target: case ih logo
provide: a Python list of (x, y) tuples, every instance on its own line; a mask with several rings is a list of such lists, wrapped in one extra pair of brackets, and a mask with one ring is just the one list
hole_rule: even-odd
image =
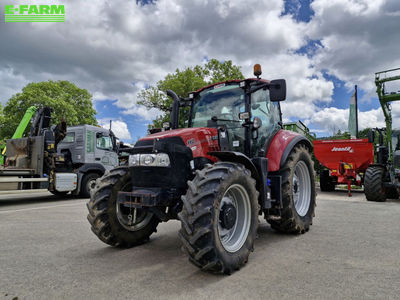
[(353, 147), (333, 147), (331, 151), (334, 152), (347, 152), (352, 153), (355, 151), (351, 148)]

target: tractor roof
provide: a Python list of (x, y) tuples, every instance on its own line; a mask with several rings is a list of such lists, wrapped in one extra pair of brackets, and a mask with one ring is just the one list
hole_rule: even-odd
[(228, 80), (220, 82), (219, 82), (205, 86), (195, 91), (192, 92), (197, 93), (198, 93), (204, 90), (214, 86), (226, 83), (238, 83), (244, 81), (259, 81), (267, 83), (271, 82), (269, 80), (253, 78), (247, 78), (242, 80), (240, 79)]

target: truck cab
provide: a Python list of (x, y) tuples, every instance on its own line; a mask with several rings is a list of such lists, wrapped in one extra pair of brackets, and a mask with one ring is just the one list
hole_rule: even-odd
[(80, 192), (82, 196), (86, 197), (90, 196), (90, 190), (95, 184), (96, 179), (102, 176), (105, 172), (118, 166), (118, 152), (116, 138), (112, 131), (97, 126), (87, 125), (72, 126), (67, 128), (67, 132), (65, 137), (57, 146), (57, 153), (61, 160), (57, 164), (60, 171), (77, 173), (78, 181), (77, 189), (74, 193)]

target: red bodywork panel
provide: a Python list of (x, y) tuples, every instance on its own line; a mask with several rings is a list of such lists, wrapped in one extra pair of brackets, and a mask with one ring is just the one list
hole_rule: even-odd
[(282, 130), (281, 128), (276, 134), (270, 144), (268, 150), (266, 157), (268, 158), (268, 172), (278, 171), (280, 168), (281, 159), (284, 152), (288, 145), (295, 137), (299, 136), (301, 135), (292, 131)]
[[(191, 148), (194, 157), (205, 157), (215, 162), (219, 159), (206, 153), (213, 151), (221, 151), (218, 142), (218, 132), (216, 128), (189, 128), (170, 130), (148, 135), (140, 140), (146, 140), (160, 138), (160, 139), (170, 137), (177, 136), (181, 137), (187, 147)], [(291, 131), (283, 130), (279, 130), (273, 138), (270, 145), (266, 156), (268, 159), (268, 171), (272, 172), (280, 169), (281, 158), (285, 149), (286, 149), (288, 145), (295, 137), (300, 136), (300, 134)]]
[(219, 151), (220, 149), (218, 142), (218, 132), (216, 128), (206, 128), (201, 127), (197, 128), (187, 128), (164, 131), (149, 135), (140, 140), (146, 140), (158, 138), (160, 139), (164, 138), (177, 136), (181, 137), (186, 146), (191, 149), (194, 157), (205, 157), (215, 162), (217, 158), (213, 156), (207, 155), (208, 152), (215, 151)]
[(355, 184), (360, 185), (362, 184), (361, 177), (357, 180), (357, 173), (364, 173), (370, 164), (374, 163), (374, 152), (373, 143), (369, 143), (367, 139), (354, 139), (352, 140), (326, 140), (314, 141), (314, 150), (315, 156), (321, 164), (330, 170), (330, 175), (337, 177), (337, 183), (348, 183), (350, 179)]

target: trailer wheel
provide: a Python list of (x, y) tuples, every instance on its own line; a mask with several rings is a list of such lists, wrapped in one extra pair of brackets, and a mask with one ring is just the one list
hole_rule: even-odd
[(156, 228), (160, 221), (154, 214), (142, 209), (137, 209), (136, 216), (136, 222), (132, 222), (128, 217), (129, 212), (125, 213), (124, 208), (120, 208), (117, 199), (118, 191), (129, 191), (131, 186), (131, 181), (129, 169), (125, 167), (120, 167), (110, 171), (98, 180), (95, 188), (92, 192), (91, 198), (87, 205), (89, 211), (88, 220), (95, 235), (103, 242), (112, 246), (126, 247), (126, 248), (138, 245), (148, 241), (151, 234), (156, 231)]
[(186, 195), (182, 196), (183, 208), (178, 216), (181, 222), (181, 227), (179, 235), (183, 245), (183, 250), (188, 254), (190, 262), (205, 271), (229, 274), (243, 266), (247, 261), (250, 253), (253, 249), (258, 223), (258, 193), (255, 186), (255, 182), (249, 170), (245, 169), (243, 165), (229, 162), (218, 162), (213, 165), (208, 165), (200, 171), (198, 170), (194, 179), (188, 182), (188, 189)]
[(85, 198), (89, 198), (91, 190), (95, 188), (96, 184), (96, 180), (100, 177), (97, 173), (89, 173), (84, 175), (82, 181), (81, 186), (80, 195)]
[(334, 191), (335, 189), (335, 185), (332, 180), (332, 179), (329, 175), (329, 170), (321, 170), (320, 173), (320, 187), (321, 191), (328, 192)]
[(385, 175), (385, 168), (381, 166), (371, 166), (366, 169), (364, 180), (364, 191), (367, 201), (383, 202), (386, 201), (386, 193), (384, 185), (383, 186)]
[(280, 212), (280, 218), (270, 218), (265, 214), (266, 219), (271, 225), (272, 228), (278, 231), (289, 233), (303, 234), (308, 231), (313, 219), (316, 203), (315, 178), (312, 159), (309, 150), (303, 145), (298, 145), (291, 152), (285, 164), (280, 171), (282, 178), (282, 201), (283, 207)]

